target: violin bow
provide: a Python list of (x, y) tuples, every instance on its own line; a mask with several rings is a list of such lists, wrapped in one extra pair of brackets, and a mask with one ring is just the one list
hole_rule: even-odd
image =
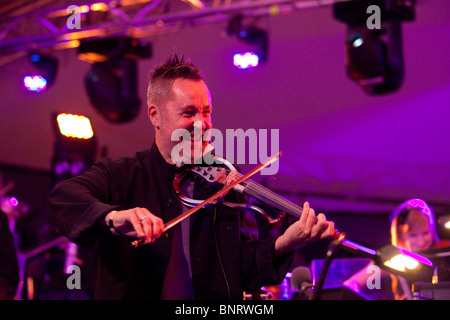
[[(246, 174), (228, 184), (222, 189), (215, 194), (210, 197), (184, 213), (166, 223), (164, 226), (163, 232), (165, 232), (191, 215), (199, 210), (208, 204), (223, 196), (228, 192), (234, 187), (242, 182), (243, 182), (255, 174), (276, 161), (280, 158), (282, 152), (278, 152), (278, 153), (274, 155), (261, 164), (250, 171)], [(132, 242), (132, 244), (135, 248), (137, 248), (145, 244), (143, 239), (138, 239)]]

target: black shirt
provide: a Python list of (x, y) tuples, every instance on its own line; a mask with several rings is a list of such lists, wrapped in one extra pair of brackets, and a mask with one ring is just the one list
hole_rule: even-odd
[[(120, 158), (115, 160), (105, 159), (101, 160), (81, 175), (62, 182), (49, 194), (49, 208), (50, 216), (61, 233), (74, 242), (88, 242), (95, 246), (97, 254), (95, 288), (95, 297), (99, 299), (161, 299), (163, 284), (171, 253), (174, 228), (170, 229), (153, 243), (136, 249), (130, 245), (132, 239), (124, 236), (114, 236), (104, 222), (104, 218), (109, 211), (144, 207), (167, 222), (180, 214), (182, 207), (173, 190), (173, 183), (176, 167), (167, 163), (154, 143), (151, 149), (139, 152), (133, 157)], [(250, 292), (258, 289), (262, 286), (281, 282), (287, 272), (291, 256), (276, 260), (273, 254), (274, 239), (258, 240), (254, 216), (223, 206), (199, 210), (190, 218), (189, 241), (190, 265), (194, 295), (195, 299), (242, 299), (243, 290)]]

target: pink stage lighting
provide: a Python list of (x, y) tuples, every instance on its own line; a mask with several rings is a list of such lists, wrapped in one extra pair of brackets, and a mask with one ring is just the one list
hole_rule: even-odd
[(233, 56), (233, 64), (240, 69), (245, 69), (249, 68), (256, 67), (259, 65), (259, 56), (253, 52), (246, 52), (244, 53), (238, 53)]
[(24, 85), (27, 90), (35, 92), (40, 92), (46, 89), (47, 87), (47, 83), (46, 79), (39, 75), (34, 75), (32, 76), (25, 76), (23, 80)]

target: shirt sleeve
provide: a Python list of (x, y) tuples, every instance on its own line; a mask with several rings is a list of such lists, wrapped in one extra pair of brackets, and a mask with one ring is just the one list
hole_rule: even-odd
[(91, 240), (91, 239), (105, 234), (109, 231), (103, 218), (112, 210), (118, 210), (121, 206), (112, 204), (111, 186), (112, 182), (105, 162), (99, 162), (79, 176), (66, 180), (57, 185), (49, 195), (48, 200), (49, 214), (52, 221), (58, 230), (71, 241), (77, 243)]

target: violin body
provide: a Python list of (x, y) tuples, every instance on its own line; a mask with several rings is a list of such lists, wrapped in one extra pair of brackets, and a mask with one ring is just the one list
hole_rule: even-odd
[[(193, 166), (185, 167), (176, 174), (173, 184), (176, 194), (182, 203), (188, 207), (193, 207), (202, 203), (207, 198), (221, 190), (226, 186), (237, 177), (232, 173), (237, 173), (235, 167), (229, 162), (222, 158), (214, 156), (215, 161), (215, 165), (205, 166)], [(254, 211), (265, 217), (269, 224), (274, 225), (278, 223), (285, 216), (283, 212), (278, 212), (274, 215), (273, 211), (268, 211), (256, 205), (248, 203), (239, 203), (227, 201), (226, 196), (222, 196), (209, 204), (216, 204), (219, 202), (223, 205), (242, 210)], [(246, 192), (245, 186), (241, 184), (237, 184), (232, 189), (239, 194), (247, 196), (253, 196)], [(255, 199), (261, 200), (262, 196), (256, 196)], [(199, 193), (197, 190), (201, 190)]]
[[(192, 207), (200, 204), (205, 199), (197, 199), (189, 192), (190, 188), (189, 185), (193, 183), (200, 184), (201, 189), (209, 189), (212, 194), (220, 190), (243, 176), (227, 161), (221, 157), (214, 156), (216, 166), (189, 166), (177, 173), (173, 184), (177, 195), (182, 202), (188, 207)], [(277, 210), (278, 215), (274, 217), (258, 206), (247, 204), (239, 204), (227, 202), (220, 198), (213, 202), (222, 201), (222, 205), (226, 205), (237, 208), (253, 210), (261, 214), (266, 218), (270, 225), (277, 225), (287, 214), (298, 219), (302, 216), (303, 208), (286, 199), (267, 188), (248, 179), (232, 187), (234, 191), (257, 200), (269, 207)]]
[[(249, 196), (262, 202), (270, 206), (293, 216), (300, 217), (302, 213), (302, 208), (259, 184), (247, 179), (246, 181), (233, 187), (236, 192)], [(208, 167), (194, 166), (189, 169), (189, 171), (195, 174), (194, 178), (200, 178), (211, 186), (219, 190), (228, 183), (236, 178), (241, 176), (235, 169), (209, 166)], [(189, 206), (200, 203), (201, 201), (187, 197), (183, 193), (180, 186), (187, 173), (185, 172), (175, 178), (174, 185), (175, 190), (181, 201)]]
[[(302, 208), (287, 200), (268, 189), (248, 179), (250, 177), (275, 161), (279, 159), (281, 153), (278, 153), (246, 174), (242, 175), (236, 171), (234, 167), (229, 162), (224, 159), (214, 156), (215, 162), (224, 165), (226, 168), (213, 168), (216, 166), (192, 166), (192, 165), (181, 167), (174, 179), (173, 186), (178, 197), (182, 203), (191, 208), (177, 217), (164, 224), (164, 231), (166, 231), (200, 209), (209, 205), (219, 203), (235, 208), (259, 211), (271, 224), (279, 222), (284, 215), (284, 212), (293, 216), (300, 218), (302, 214)], [(268, 215), (265, 211), (258, 207), (247, 203), (236, 203), (224, 201), (227, 194), (232, 189), (240, 193), (254, 198), (261, 201), (274, 208), (284, 211), (274, 219)], [(335, 230), (333, 237), (336, 240), (343, 240), (346, 235)], [(133, 247), (140, 247), (143, 243), (142, 238), (132, 242)], [(195, 198), (197, 189), (200, 189), (204, 196), (200, 198)], [(203, 188), (197, 188), (196, 182), (206, 183)], [(210, 195), (206, 192), (208, 188), (212, 188), (214, 194)]]

